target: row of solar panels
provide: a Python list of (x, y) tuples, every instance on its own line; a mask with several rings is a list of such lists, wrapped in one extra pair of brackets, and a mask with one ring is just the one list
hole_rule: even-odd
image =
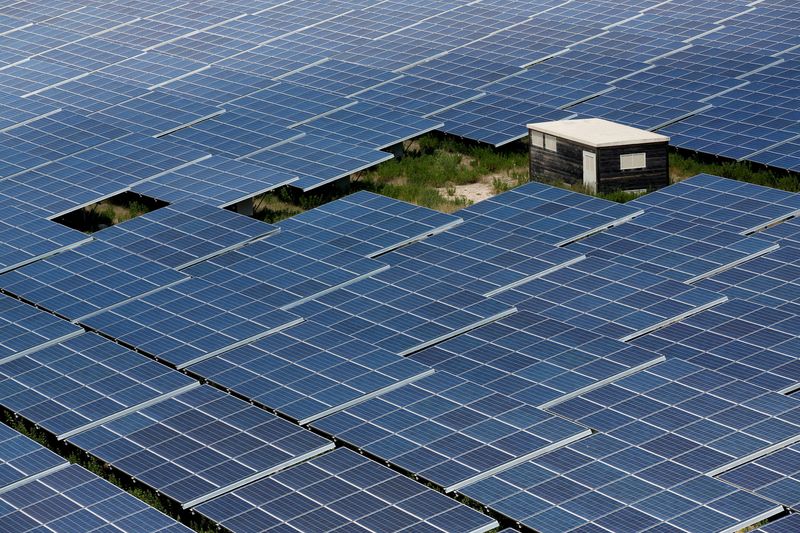
[[(327, 1), (323, 7), (295, 0), (244, 6), (206, 2), (192, 4), (155, 2), (135, 6), (64, 2), (60, 9), (31, 1), (25, 10), (6, 8), (0, 76), (3, 91), (2, 162), (6, 203), (60, 189), (66, 193), (42, 202), (51, 217), (126, 189), (172, 201), (189, 197), (230, 205), (289, 182), (306, 190), (334, 181), (392, 157), (379, 150), (434, 129), (498, 145), (523, 137), (526, 122), (582, 116), (599, 116), (651, 129), (663, 128), (677, 146), (795, 169), (792, 83), (797, 73), (792, 32), (781, 29), (799, 13), (786, 3), (761, 2), (753, 10), (746, 2), (634, 2), (514, 4), (497, 9), (496, 2), (443, 2), (409, 11), (403, 2), (382, 2), (376, 6)], [(100, 155), (98, 145), (131, 134), (156, 136), (198, 150), (192, 163), (212, 152), (213, 158), (197, 166), (163, 168), (157, 173), (132, 173)], [(75, 175), (88, 169), (104, 175), (102, 182), (82, 182)], [(174, 153), (181, 148), (164, 143), (159, 151)], [(253, 179), (240, 183), (233, 179), (238, 173)]]
[[(759, 255), (776, 253), (775, 240), (747, 234), (795, 215), (799, 207), (793, 194), (701, 176), (624, 206), (533, 183), (459, 212), (462, 220), (363, 192), (308, 212), (275, 227), (198, 203), (177, 204), (94, 234), (96, 240), (0, 276), (7, 291), (204, 378), (453, 491), (458, 490), (513, 519), (546, 531), (560, 520), (573, 524), (575, 509), (549, 505), (527, 521), (530, 507), (505, 507), (476, 489), (530, 464), (526, 461), (583, 445), (591, 428), (611, 433), (627, 424), (608, 415), (573, 411), (571, 405), (631, 380), (651, 382), (642, 371), (664, 359), (645, 348), (658, 336), (644, 334), (691, 315), (704, 319), (703, 310), (726, 300), (721, 294), (691, 287), (686, 280), (714, 280)], [(187, 506), (196, 505), (330, 446), (324, 439), (150, 361), (108, 341), (7, 297), (8, 332), (36, 322), (36, 327), (9, 337), (5, 406)], [(689, 472), (705, 484), (712, 451), (718, 453), (716, 468), (779, 445), (793, 432), (792, 418), (775, 418), (786, 427), (748, 431), (729, 421), (730, 438), (716, 431)], [(717, 524), (745, 524), (754, 508), (765, 514), (775, 509), (758, 500), (738, 514), (743, 492), (719, 502), (693, 500), (696, 514), (716, 513)], [(628, 248), (606, 247), (605, 240), (613, 236), (648, 252), (658, 271), (643, 271)], [(629, 475), (652, 466), (671, 475), (684, 464), (658, 454)], [(237, 507), (215, 507), (213, 518), (234, 524), (247, 522)], [(605, 524), (651, 508), (632, 509), (618, 501), (603, 514), (625, 507)], [(667, 435), (633, 431), (627, 454), (643, 454), (636, 439)], [(676, 507), (679, 528), (697, 519)], [(128, 275), (132, 292), (111, 293), (126, 286), (115, 276)], [(767, 231), (793, 235), (787, 221)], [(741, 380), (729, 378), (718, 385), (728, 390)], [(619, 342), (640, 337), (643, 349)], [(505, 305), (490, 304), (482, 294), (492, 294)], [(666, 242), (653, 237), (660, 231), (673, 235)], [(657, 377), (672, 367), (667, 364), (655, 366)], [(248, 505), (270, 513), (265, 501)], [(772, 385), (754, 377), (750, 387)], [(261, 296), (276, 298), (275, 305), (264, 305)], [(612, 225), (616, 228), (574, 242)]]

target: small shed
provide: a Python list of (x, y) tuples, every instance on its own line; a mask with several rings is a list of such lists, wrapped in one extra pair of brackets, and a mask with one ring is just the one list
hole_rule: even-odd
[(530, 147), (530, 171), (532, 180), (563, 181), (572, 184), (582, 184), (589, 192), (608, 192), (616, 190), (650, 190), (669, 185), (668, 143), (670, 137), (596, 118), (529, 123)]

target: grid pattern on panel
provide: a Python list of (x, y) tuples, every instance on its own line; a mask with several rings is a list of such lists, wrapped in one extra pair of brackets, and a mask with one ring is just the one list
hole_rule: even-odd
[(800, 506), (800, 447), (793, 445), (774, 452), (719, 475), (719, 479), (795, 510)]
[(189, 371), (225, 388), (305, 424), (321, 417), (402, 385), (431, 373), (430, 369), (419, 363), (355, 339), (350, 336), (316, 324), (305, 323), (189, 367)]
[(5, 425), (0, 425), (0, 470), (3, 474), (0, 478), (0, 489), (6, 489), (22, 483), (35, 476), (62, 468), (67, 464), (64, 459), (36, 442)]
[(794, 216), (800, 209), (800, 195), (762, 186), (741, 182), (704, 174), (701, 174), (631, 201), (631, 205), (641, 209), (711, 226), (738, 233), (747, 234), (770, 226), (777, 222)]
[(162, 86), (165, 91), (189, 98), (193, 98), (218, 105), (223, 105), (236, 98), (249, 94), (258, 90), (276, 84), (274, 80), (263, 76), (253, 75), (212, 66), (211, 67), (170, 82)]
[(26, 123), (34, 121), (43, 117), (57, 112), (59, 108), (36, 102), (10, 95), (4, 95), (0, 101), (0, 114), (2, 114), (2, 118), (0, 118), (0, 132), (12, 129)]
[(5, 530), (26, 531), (43, 530), (62, 531), (84, 531), (97, 530), (120, 531), (146, 531), (162, 533), (189, 533), (191, 530), (107, 481), (77, 465), (71, 465), (63, 469), (29, 482), (0, 494), (0, 528)]
[(185, 280), (186, 276), (172, 269), (101, 241), (94, 241), (73, 250), (69, 250), (0, 275), (0, 286), (7, 292), (50, 311), (72, 320), (78, 319), (152, 291)]
[(262, 303), (250, 296), (217, 286), (200, 279), (193, 278), (157, 291), (81, 320), (82, 324), (180, 368), (303, 321), (299, 316)]
[(248, 294), (269, 305), (288, 309), (300, 303), (388, 268), (385, 263), (317, 241), (304, 239), (290, 232), (283, 232), (268, 238), (204, 261), (187, 269), (186, 274), (204, 279), (218, 285)]
[(382, 69), (331, 59), (287, 75), (281, 78), (286, 81), (312, 87), (346, 97), (354, 96), (358, 92), (380, 85), (400, 77), (400, 74), (395, 73)]
[(381, 105), (400, 109), (406, 112), (418, 114), (427, 117), (483, 96), (485, 93), (479, 91), (422, 78), (418, 78), (407, 75), (395, 81), (390, 81), (358, 93), (356, 98)]
[(389, 469), (346, 449), (339, 449), (240, 489), (197, 507), (196, 511), (234, 532), (250, 531), (253, 522), (266, 529), (284, 524), (299, 530), (320, 529), (336, 531), (354, 528), (358, 531), (377, 530), (389, 532), (411, 530), (417, 530), (482, 533), (498, 526), (496, 521)]
[(95, 233), (97, 239), (173, 268), (182, 268), (271, 234), (277, 231), (275, 226), (229, 211), (190, 199), (167, 206)]
[(163, 54), (157, 51), (148, 51), (148, 52), (117, 63), (102, 69), (99, 73), (104, 76), (116, 78), (129, 84), (149, 89), (166, 83), (174, 79), (182, 77), (208, 67), (205, 63)]
[(71, 437), (69, 441), (181, 504), (186, 509), (218, 495), (332, 448), (332, 443), (298, 426), (211, 387), (202, 386)]
[(461, 222), (461, 218), (365, 191), (361, 191), (297, 215), (277, 224), (281, 231), (288, 232), (369, 257), (374, 257), (403, 245), (449, 229)]
[(315, 422), (311, 426), (374, 455), (451, 491), (529, 458), (588, 435), (588, 429), (558, 416), (553, 415), (445, 372), (438, 372), (433, 375)]
[(143, 95), (148, 92), (146, 88), (132, 84), (121, 79), (106, 75), (99, 72), (93, 72), (88, 74), (57, 85), (51, 86), (27, 98), (29, 100), (60, 106), (66, 109), (88, 113), (100, 111), (112, 106)]
[(664, 360), (659, 354), (526, 311), (522, 311), (497, 322), (477, 329), (412, 355), (413, 360), (453, 374), (532, 406), (544, 407), (561, 401)]
[[(294, 176), (287, 173), (269, 170), (262, 167), (230, 159), (223, 156), (215, 156), (210, 159), (193, 165), (163, 174), (134, 186), (133, 191), (162, 200), (180, 204), (189, 199), (220, 207), (227, 207), (243, 201), (249, 200), (261, 194), (296, 181)], [(183, 206), (177, 205), (174, 210), (179, 210)]]
[(40, 350), (0, 365), (0, 403), (61, 439), (165, 396), (196, 386), (196, 381), (183, 374), (92, 333), (87, 333), (64, 342)]
[(647, 213), (640, 217), (604, 232), (590, 236), (582, 241), (572, 244), (569, 248), (592, 257), (597, 257), (684, 282), (693, 283), (723, 270), (731, 268), (778, 249), (778, 244), (758, 237), (750, 237), (709, 226), (654, 213)]
[(79, 232), (29, 213), (27, 210), (10, 205), (3, 205), (3, 218), (0, 222), (0, 272), (5, 272), (50, 255), (80, 245), (91, 239)]
[(545, 185), (541, 183), (531, 182), (456, 212), (462, 217), (490, 228), (496, 228), (513, 233), (522, 233), (547, 243), (559, 246), (569, 243), (602, 230), (625, 222), (642, 213), (641, 208), (634, 207), (630, 204), (620, 204)]
[(497, 299), (555, 320), (606, 336), (626, 341), (685, 318), (726, 301), (727, 297), (721, 294), (595, 257), (591, 257), (572, 265), (558, 270), (497, 295)]
[(67, 321), (10, 297), (5, 295), (0, 295), (0, 361), (4, 361), (24, 354), (35, 349), (67, 339), (82, 332), (81, 328)]

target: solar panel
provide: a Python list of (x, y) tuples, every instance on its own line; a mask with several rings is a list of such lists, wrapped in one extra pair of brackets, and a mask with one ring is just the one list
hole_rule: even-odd
[(222, 105), (236, 98), (244, 96), (263, 88), (275, 85), (275, 81), (264, 76), (257, 76), (213, 66), (207, 69), (193, 72), (188, 75), (161, 85), (165, 91), (182, 96)]
[(629, 205), (645, 209), (649, 212), (659, 213), (743, 234), (750, 234), (796, 215), (800, 206), (800, 195), (758, 185), (731, 180), (705, 174), (698, 175), (632, 201)]
[(431, 80), (406, 75), (401, 78), (361, 91), (355, 96), (360, 100), (369, 101), (380, 105), (397, 108), (408, 113), (412, 113), (428, 117), (484, 96), (483, 92)]
[(92, 333), (86, 333), (61, 343), (53, 345), (0, 365), (0, 395), (4, 406), (60, 439), (64, 439), (100, 424), (198, 386), (198, 382), (183, 374)]
[(244, 161), (264, 166), (277, 171), (292, 173), (300, 178), (291, 185), (306, 192), (351, 175), (357, 172), (393, 158), (393, 155), (367, 146), (355, 145), (351, 142), (309, 133), (301, 138), (289, 141), (247, 157)]
[(591, 430), (444, 372), (437, 372), (431, 376), (312, 423), (312, 427), (438, 485), (451, 492), (557, 447), (589, 435)]
[(88, 236), (76, 231), (32, 214), (26, 210), (10, 205), (3, 205), (3, 218), (0, 222), (0, 273), (18, 268), (28, 263), (42, 259), (48, 256), (83, 244), (91, 240)]
[(209, 68), (207, 64), (177, 57), (150, 50), (143, 54), (139, 54), (124, 61), (117, 62), (102, 69), (98, 74), (109, 77), (117, 78), (126, 83), (143, 87), (152, 90), (172, 81)]
[(343, 250), (331, 245), (305, 239), (289, 232), (284, 232), (204, 261), (186, 269), (186, 274), (204, 279), (220, 286), (254, 295), (262, 302), (285, 309), (289, 309), (303, 302), (320, 296), (341, 287), (378, 273), (389, 267), (386, 263), (364, 257), (356, 253)]
[(161, 288), (186, 280), (188, 276), (132, 253), (101, 241), (94, 241), (73, 250), (69, 250), (0, 275), (0, 285), (6, 292), (71, 320), (76, 320)]
[(200, 279), (191, 279), (156, 291), (82, 320), (82, 324), (177, 367), (181, 368), (297, 324), (304, 319), (299, 316), (262, 303), (248, 295), (219, 287)]
[(0, 425), (0, 465), (3, 471), (3, 477), (0, 483), (0, 494), (36, 478), (62, 469), (69, 465), (64, 459), (36, 442), (5, 425)]
[(800, 515), (794, 514), (790, 514), (780, 518), (758, 528), (752, 531), (757, 531), (765, 533), (790, 533), (800, 527)]
[(297, 128), (300, 131), (308, 132), (339, 141), (363, 145), (378, 149), (385, 149), (441, 127), (443, 123), (400, 112), (396, 110), (375, 104), (361, 102), (348, 108), (313, 120)]
[(223, 109), (192, 99), (180, 97), (160, 90), (156, 90), (147, 94), (110, 107), (90, 116), (106, 121), (119, 124), (131, 131), (138, 133), (156, 137), (163, 136), (224, 113)]
[(277, 232), (275, 226), (191, 199), (167, 206), (97, 232), (93, 235), (97, 239), (172, 268), (181, 269)]
[(0, 362), (4, 362), (44, 347), (61, 342), (82, 333), (81, 328), (67, 321), (10, 297), (0, 294)]
[(326, 59), (324, 55), (318, 53), (305, 51), (290, 47), (283, 48), (270, 44), (265, 44), (217, 62), (217, 66), (237, 71), (275, 78), (289, 73), (315, 63)]
[(2, 113), (2, 119), (0, 119), (0, 132), (6, 132), (21, 125), (28, 123), (58, 112), (59, 108), (40, 103), (38, 103), (11, 95), (5, 95), (0, 101), (0, 113)]
[(268, 170), (263, 167), (237, 161), (221, 156), (215, 156), (210, 159), (157, 177), (134, 186), (133, 190), (143, 195), (171, 202), (183, 202), (189, 199), (220, 207), (227, 207), (253, 198), (264, 193), (295, 182), (297, 178), (289, 174)]
[(40, 55), (41, 58), (71, 67), (79, 68), (85, 71), (90, 71), (101, 69), (141, 54), (141, 51), (126, 44), (114, 43), (98, 37), (86, 37), (48, 50)]
[(403, 75), (384, 70), (333, 59), (326, 61), (311, 65), (307, 68), (287, 74), (280, 79), (286, 81), (316, 88), (346, 97), (356, 96), (359, 92), (399, 79)]
[(308, 239), (373, 258), (407, 244), (447, 230), (462, 222), (458, 217), (365, 191), (360, 191), (277, 223), (281, 230), (303, 238), (299, 243), (308, 242)]
[(197, 507), (196, 511), (234, 532), (249, 531), (252, 524), (257, 523), (262, 527), (276, 527), (281, 524), (300, 530), (346, 528), (355, 528), (359, 531), (378, 530), (389, 532), (421, 529), (435, 531), (469, 532), (481, 533), (497, 527), (496, 521), (395, 472), (346, 449), (338, 449), (329, 453), (221, 497)]
[(143, 95), (148, 92), (146, 88), (97, 72), (93, 72), (56, 85), (51, 85), (27, 97), (28, 100), (59, 106), (75, 111), (90, 113), (96, 112)]
[(403, 71), (412, 76), (444, 82), (472, 89), (477, 89), (487, 84), (520, 72), (519, 68), (490, 60), (469, 56), (456, 51), (414, 66)]
[(535, 237), (537, 240), (557, 246), (563, 246), (603, 230), (626, 222), (643, 213), (642, 209), (634, 207), (632, 203), (621, 204), (535, 182), (531, 182), (458, 211), (460, 216), (490, 228), (494, 228)]
[(593, 235), (569, 247), (592, 257), (598, 257), (684, 282), (693, 283), (778, 249), (779, 245), (766, 239), (746, 236), (654, 213), (646, 213), (640, 217), (602, 233)]
[(663, 355), (525, 311), (521, 311), (507, 318), (464, 334), (409, 356), (413, 360), (450, 373), (532, 406), (547, 408), (663, 361)]
[(215, 497), (332, 449), (333, 443), (298, 426), (211, 387), (201, 386), (71, 437), (68, 441), (177, 502), (185, 509), (198, 505)]
[(92, 529), (114, 531), (124, 530), (181, 533), (187, 533), (191, 530), (121, 489), (77, 465), (70, 465), (58, 471), (28, 482), (16, 488), (0, 494), (0, 528), (31, 531), (45, 528), (55, 531), (88, 531)]

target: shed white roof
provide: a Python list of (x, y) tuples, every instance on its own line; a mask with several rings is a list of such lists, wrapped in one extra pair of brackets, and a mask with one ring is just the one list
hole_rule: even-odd
[(665, 142), (669, 142), (669, 137), (648, 131), (597, 118), (590, 118), (586, 119), (564, 120), (529, 124), (528, 128), (540, 132), (596, 148), (625, 145)]

